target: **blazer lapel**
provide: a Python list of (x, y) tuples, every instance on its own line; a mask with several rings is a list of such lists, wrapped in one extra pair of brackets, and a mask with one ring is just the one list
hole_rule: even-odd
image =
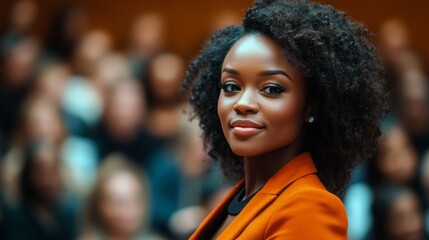
[(276, 199), (277, 195), (271, 195), (265, 194), (258, 192), (252, 199), (245, 207), (242, 211), (218, 237), (217, 240), (236, 239), (241, 233), (250, 223), (262, 210)]
[(213, 231), (217, 231), (219, 229), (213, 229), (213, 227), (218, 227), (222, 224), (227, 213), (227, 209), (229, 204), (238, 191), (242, 188), (244, 182), (242, 179), (228, 194), (218, 206), (213, 210), (211, 212), (200, 225), (196, 231), (192, 235), (190, 239), (191, 240), (203, 239), (207, 239), (211, 238)]
[[(256, 194), (236, 217), (223, 232), (219, 236), (217, 240), (236, 239), (247, 226), (253, 221), (255, 217), (274, 201), (280, 193), (296, 180), (307, 175), (316, 173), (317, 171), (313, 163), (311, 156), (309, 152), (305, 152), (298, 155), (285, 164), (281, 169), (272, 176), (260, 191)], [(234, 194), (228, 196), (227, 200), (222, 203), (222, 209), (227, 208), (229, 203), (237, 191), (239, 190), (243, 183), (241, 183), (239, 187), (235, 189)]]

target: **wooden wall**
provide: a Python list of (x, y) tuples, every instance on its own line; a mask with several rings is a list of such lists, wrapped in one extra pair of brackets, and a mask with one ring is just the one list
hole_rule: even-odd
[[(90, 26), (96, 28), (103, 28), (110, 32), (114, 38), (116, 46), (120, 48), (124, 46), (130, 22), (139, 14), (147, 12), (158, 12), (166, 18), (167, 26), (169, 31), (168, 40), (170, 49), (179, 53), (188, 59), (195, 55), (205, 38), (209, 36), (214, 17), (222, 12), (229, 12), (235, 14), (234, 18), (238, 20), (252, 3), (252, 0), (85, 0), (76, 0), (72, 2), (79, 3), (85, 6), (89, 15)], [(351, 18), (362, 22), (372, 30), (376, 32), (381, 22), (388, 18), (394, 17), (403, 19), (409, 27), (415, 46), (429, 59), (429, 1), (425, 0), (334, 0), (321, 0), (321, 2), (330, 4), (346, 12)], [(52, 16), (67, 0), (35, 0), (39, 5), (39, 20), (37, 24), (37, 32), (44, 36)], [(0, 24), (3, 25), (8, 14), (10, 7), (16, 0), (0, 0)]]

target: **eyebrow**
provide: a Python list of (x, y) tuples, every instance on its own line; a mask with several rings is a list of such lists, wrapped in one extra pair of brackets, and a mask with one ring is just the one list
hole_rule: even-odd
[(234, 75), (239, 75), (238, 71), (228, 68), (224, 68), (222, 71), (222, 72), (226, 72)]
[(279, 70), (269, 70), (267, 71), (261, 72), (260, 75), (263, 76), (278, 75), (283, 75), (291, 80), (292, 80), (292, 79), (289, 74), (288, 75), (285, 71)]
[[(282, 70), (266, 70), (268, 71), (264, 71), (259, 74), (261, 76), (279, 75), (282, 75), (292, 80), (292, 79), (289, 74)], [(226, 72), (231, 74), (239, 76), (239, 72), (233, 69), (228, 68), (224, 68), (222, 71), (222, 72)]]

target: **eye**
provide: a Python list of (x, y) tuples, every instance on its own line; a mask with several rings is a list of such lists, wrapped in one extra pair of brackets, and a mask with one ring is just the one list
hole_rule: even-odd
[(220, 85), (221, 89), (223, 89), (225, 93), (239, 92), (241, 89), (239, 85), (233, 82), (226, 82)]
[(277, 84), (269, 84), (265, 86), (261, 89), (261, 92), (271, 95), (280, 95), (285, 89), (281, 86)]

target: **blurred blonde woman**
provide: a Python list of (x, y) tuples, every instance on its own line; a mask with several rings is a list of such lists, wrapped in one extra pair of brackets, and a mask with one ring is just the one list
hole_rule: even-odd
[(152, 239), (163, 239), (155, 234), (149, 234), (147, 217), (148, 207), (148, 201), (147, 190), (143, 174), (129, 160), (122, 156), (117, 154), (109, 155), (100, 167), (98, 176), (94, 186), (88, 197), (85, 215), (85, 220), (83, 228), (83, 233), (80, 239), (84, 240), (105, 239), (119, 240)]

